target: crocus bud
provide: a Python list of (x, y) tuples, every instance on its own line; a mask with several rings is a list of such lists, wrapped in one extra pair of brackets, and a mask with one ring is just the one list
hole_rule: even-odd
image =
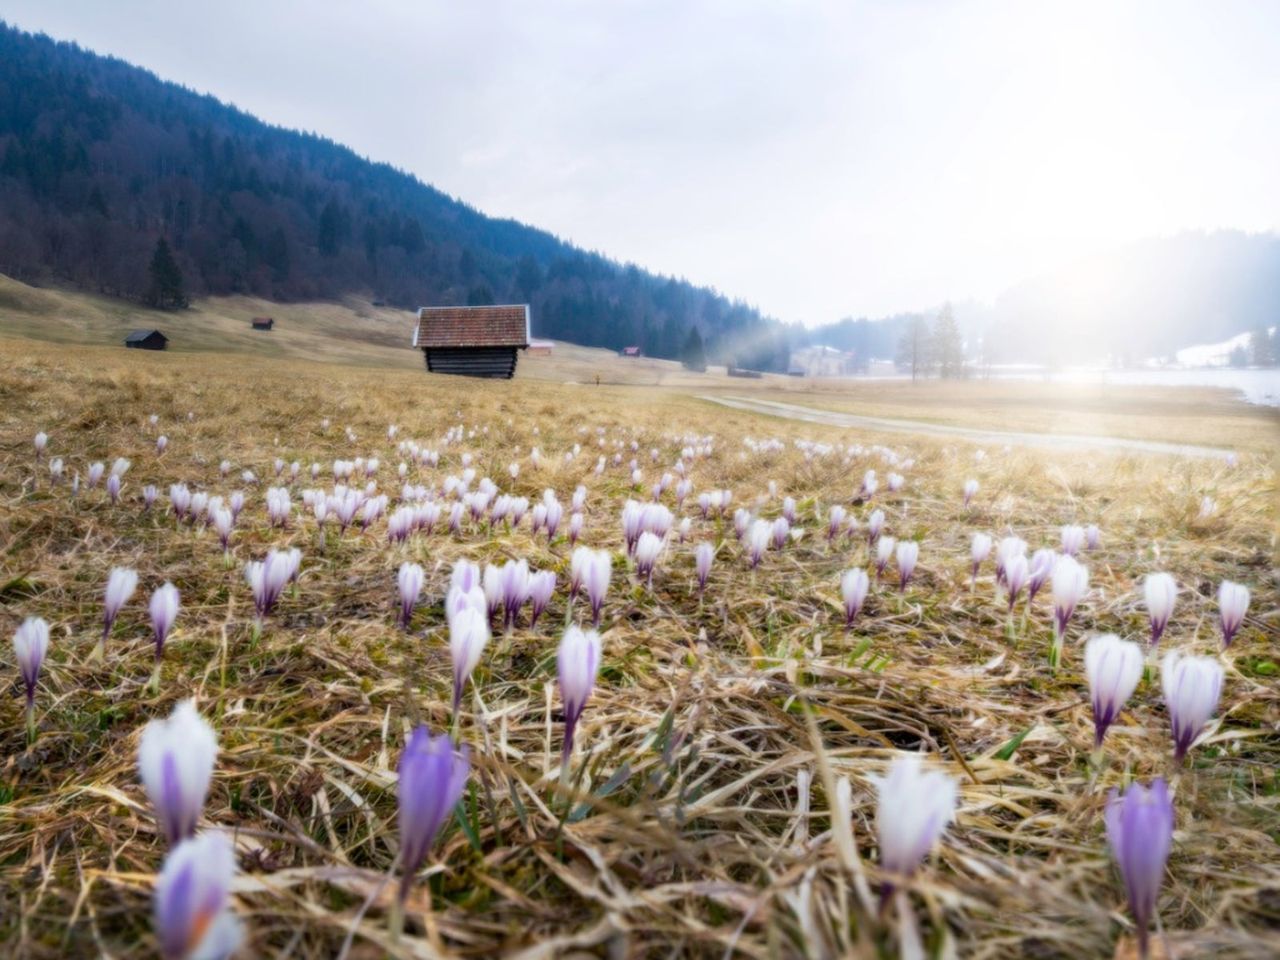
[(16, 657), (24, 687), (28, 712), (33, 708), (36, 688), (43, 662), (47, 654), (49, 643), (49, 627), (44, 619), (37, 617), (27, 617), (15, 633), (13, 643)]
[(1095, 728), (1095, 748), (1101, 746), (1106, 732), (1136, 688), (1143, 671), (1143, 653), (1138, 644), (1124, 640), (1113, 634), (1106, 634), (1091, 638), (1085, 646), (1085, 670), (1090, 692)]
[(771, 535), (770, 539), (772, 547), (776, 550), (780, 550), (784, 548), (789, 537), (790, 531), (790, 523), (785, 516), (776, 518), (771, 525)]
[(698, 589), (700, 597), (705, 591), (706, 584), (711, 568), (715, 553), (715, 547), (708, 541), (698, 544), (695, 550), (695, 570), (698, 583)]
[(47, 448), (48, 438), (46, 432), (40, 431), (35, 434), (34, 441), (34, 445), (37, 459), (43, 456)]
[(532, 574), (529, 580), (529, 597), (531, 605), (530, 616), (530, 628), (536, 626), (537, 621), (546, 608), (554, 592), (557, 577), (553, 571), (545, 570)]
[(413, 877), (424, 861), (440, 829), (461, 798), (470, 772), (469, 748), (465, 745), (458, 749), (446, 733), (433, 737), (425, 725), (414, 730), (400, 758), (397, 791), (399, 806), (398, 816), (401, 847), (402, 879), (399, 890), (399, 899), (403, 903), (411, 887)]
[(1029, 605), (1033, 602), (1036, 595), (1051, 576), (1057, 557), (1056, 553), (1052, 550), (1047, 548), (1041, 548), (1034, 553), (1029, 564), (1029, 571), (1027, 584)]
[(963, 503), (965, 507), (968, 507), (979, 488), (979, 482), (975, 479), (970, 479), (965, 482), (963, 490)]
[(1149, 956), (1149, 928), (1156, 911), (1156, 903), (1171, 846), (1174, 823), (1174, 807), (1164, 779), (1156, 778), (1148, 788), (1137, 782), (1132, 783), (1122, 798), (1114, 788), (1110, 793), (1105, 813), (1106, 832), (1109, 845), (1123, 877), (1131, 910), (1136, 923), (1140, 956)]
[(1059, 638), (1065, 635), (1065, 629), (1072, 616), (1077, 605), (1083, 597), (1088, 587), (1088, 570), (1071, 557), (1063, 556), (1057, 560), (1052, 575), (1052, 591), (1054, 602), (1056, 631)]
[(150, 510), (153, 506), (157, 498), (158, 494), (157, 488), (153, 485), (146, 485), (143, 490), (144, 510)]
[(563, 751), (563, 759), (566, 764), (572, 751), (574, 733), (579, 719), (591, 694), (597, 676), (601, 655), (601, 638), (595, 630), (584, 631), (575, 625), (571, 625), (565, 632), (557, 653), (558, 676), (565, 717), (565, 731)]
[(507, 561), (500, 570), (499, 585), (501, 596), (501, 604), (504, 614), (504, 626), (511, 629), (516, 623), (520, 609), (528, 599), (530, 591), (530, 575), (527, 561)]
[(224, 551), (228, 551), (230, 538), (233, 531), (234, 521), (230, 510), (219, 506), (211, 512), (211, 522), (219, 538), (220, 544)]
[(1085, 534), (1084, 529), (1078, 525), (1064, 525), (1061, 529), (1061, 548), (1064, 555), (1075, 557), (1084, 544)]
[(583, 586), (592, 609), (593, 626), (599, 626), (603, 603), (608, 591), (612, 569), (612, 558), (608, 551), (600, 550), (591, 554), (583, 572)]
[(876, 509), (869, 517), (867, 523), (867, 531), (869, 541), (873, 542), (878, 540), (881, 534), (883, 528), (885, 517), (882, 510)]
[(843, 506), (838, 504), (831, 507), (829, 513), (827, 537), (829, 541), (834, 541), (839, 535), (845, 521), (847, 513)]
[(406, 562), (401, 564), (398, 573), (397, 583), (400, 608), (399, 617), (401, 624), (408, 630), (412, 616), (413, 610), (421, 593), (425, 578), (424, 568), (415, 563)]
[(976, 583), (976, 577), (982, 564), (990, 554), (992, 546), (992, 538), (984, 533), (974, 533), (971, 543), (971, 584)]
[(118, 504), (121, 490), (121, 478), (119, 474), (113, 473), (109, 475), (106, 486), (109, 497), (113, 505)]
[(772, 524), (762, 519), (756, 519), (750, 525), (747, 535), (747, 550), (751, 569), (757, 568), (772, 539)]
[(225, 834), (212, 832), (184, 841), (172, 850), (166, 858), (155, 889), (153, 903), (155, 931), (163, 960), (225, 960), (238, 949), (243, 939), (243, 929), (230, 907), (230, 890), (235, 872), (235, 860), (232, 844)]
[(903, 541), (897, 543), (896, 558), (899, 574), (899, 590), (904, 590), (911, 579), (917, 562), (919, 551), (919, 543), (915, 541)]
[(895, 538), (887, 536), (876, 538), (876, 552), (875, 563), (878, 580), (882, 577), (889, 561), (893, 556), (896, 545)]
[(888, 889), (897, 881), (908, 878), (925, 858), (954, 817), (957, 803), (957, 785), (954, 779), (940, 770), (924, 770), (919, 754), (906, 753), (896, 757), (884, 777), (875, 777), (878, 800), (876, 820), (882, 868), (892, 877)]
[(167, 582), (154, 591), (149, 601), (149, 610), (156, 647), (155, 656), (157, 663), (161, 658), (164, 644), (176, 620), (180, 603), (179, 590), (171, 583)]
[(156, 441), (156, 448), (157, 454), (163, 454), (167, 448), (168, 444), (168, 438), (164, 435), (160, 435)]
[(1173, 577), (1166, 573), (1153, 573), (1146, 576), (1143, 589), (1145, 603), (1149, 616), (1151, 627), (1150, 643), (1154, 645), (1158, 642), (1167, 625), (1173, 611), (1176, 599), (1177, 587)]
[(1011, 613), (1020, 591), (1029, 578), (1029, 565), (1025, 555), (1015, 554), (1006, 562), (1005, 573), (1005, 579), (1007, 591), (1008, 608)]
[(120, 611), (132, 596), (137, 586), (138, 578), (136, 571), (128, 568), (112, 568), (109, 574), (104, 600), (104, 620), (103, 639), (108, 636)]
[(259, 622), (270, 614), (289, 582), (296, 574), (296, 563), (291, 551), (278, 551), (271, 548), (262, 562), (251, 561), (245, 565), (245, 577), (251, 588), (254, 598), (256, 615)]
[(1219, 588), (1218, 599), (1224, 646), (1229, 646), (1242, 625), (1250, 603), (1250, 592), (1246, 586), (1228, 581), (1223, 581)]
[(138, 751), (139, 774), (156, 814), (159, 825), (171, 845), (193, 836), (204, 807), (218, 750), (216, 734), (211, 726), (198, 712), (192, 700), (184, 700), (178, 704), (167, 719), (150, 721), (143, 730)]
[(860, 568), (853, 568), (844, 572), (841, 579), (841, 592), (846, 618), (846, 629), (850, 627), (860, 611), (865, 601), (869, 587), (869, 579), (865, 571)]
[(1098, 549), (1100, 542), (1100, 528), (1095, 524), (1090, 524), (1085, 531), (1085, 540), (1086, 548), (1091, 551)]
[(1170, 716), (1176, 761), (1181, 761), (1218, 706), (1224, 675), (1223, 667), (1215, 660), (1209, 657), (1187, 656), (1171, 650), (1161, 662), (1161, 677), (1165, 702)]
[(455, 613), (449, 618), (450, 647), (454, 676), (453, 709), (456, 714), (461, 702), (462, 692), (468, 679), (479, 661), (490, 636), (487, 617), (469, 605)]

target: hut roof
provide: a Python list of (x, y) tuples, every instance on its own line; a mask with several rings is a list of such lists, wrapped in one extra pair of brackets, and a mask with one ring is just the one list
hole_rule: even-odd
[(529, 308), (525, 303), (520, 305), (427, 307), (419, 309), (419, 320), (414, 337), (414, 345), (423, 348), (463, 347), (527, 347), (529, 339)]
[(167, 337), (157, 329), (141, 329), (131, 331), (125, 338), (126, 343), (142, 342), (150, 338), (151, 336), (156, 335), (167, 341)]

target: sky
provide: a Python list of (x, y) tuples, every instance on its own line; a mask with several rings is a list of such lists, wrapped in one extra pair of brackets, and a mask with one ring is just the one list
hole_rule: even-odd
[(365, 0), (360, 3), (268, 0), (192, 4), (158, 0), (6, 0), (0, 18), (129, 61), (277, 124), (318, 132), (376, 160), (388, 161), (491, 215), (516, 218), (614, 258), (714, 287), (785, 321), (816, 325), (848, 316), (878, 316), (953, 300), (989, 301), (1018, 281), (1137, 239), (1198, 229), (1280, 230), (1280, 3), (1266, 0), (1075, 0), (1065, 3), (1001, 0), (822, 2), (811, 0)]

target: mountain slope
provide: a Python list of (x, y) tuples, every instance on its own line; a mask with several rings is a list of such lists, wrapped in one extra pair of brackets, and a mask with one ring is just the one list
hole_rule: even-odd
[(148, 265), (161, 236), (171, 245), (190, 295), (242, 294), (284, 301), (331, 299), (357, 294), (405, 307), (426, 303), (532, 302), (536, 334), (612, 348), (637, 343), (656, 356), (677, 357), (691, 326), (700, 328), (714, 357), (769, 369), (785, 367), (787, 328), (707, 289), (610, 261), (514, 221), (490, 218), (387, 164), (374, 163), (322, 137), (273, 127), (207, 96), (201, 96), (124, 62), (0, 25), (0, 271), (27, 282), (66, 281), (109, 295), (140, 300), (149, 287)]

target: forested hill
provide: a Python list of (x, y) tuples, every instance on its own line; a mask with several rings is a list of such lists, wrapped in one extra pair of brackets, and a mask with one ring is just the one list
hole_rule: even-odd
[(0, 271), (28, 282), (69, 282), (95, 291), (141, 300), (156, 296), (153, 260), (162, 237), (173, 252), (186, 295), (246, 293), (278, 300), (328, 299), (355, 293), (403, 306), (514, 301), (532, 303), (535, 334), (613, 349), (639, 343), (649, 355), (677, 357), (695, 327), (706, 340), (710, 358), (763, 369), (786, 368), (788, 328), (714, 292), (588, 253), (521, 223), (488, 217), (411, 176), (319, 136), (273, 127), (223, 103), (162, 80), (145, 70), (0, 23)]

